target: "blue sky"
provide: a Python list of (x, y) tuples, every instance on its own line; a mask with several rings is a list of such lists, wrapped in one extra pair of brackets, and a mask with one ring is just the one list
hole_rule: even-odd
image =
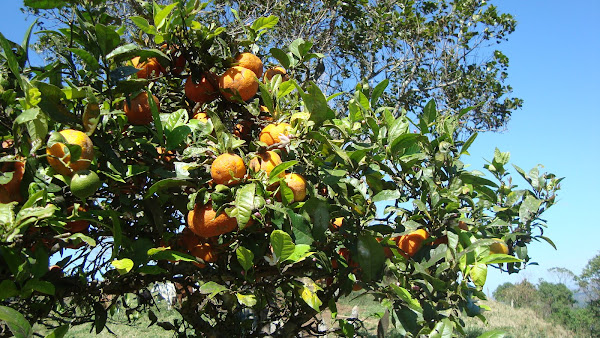
[[(545, 243), (533, 243), (528, 253), (540, 266), (531, 266), (521, 273), (510, 276), (491, 270), (485, 289), (489, 293), (505, 281), (516, 282), (526, 278), (535, 283), (540, 278), (553, 282), (559, 281), (555, 275), (546, 272), (551, 267), (565, 267), (579, 274), (588, 260), (600, 252), (600, 221), (593, 215), (599, 205), (600, 180), (597, 171), (600, 166), (600, 133), (595, 129), (600, 127), (600, 109), (593, 98), (600, 93), (600, 67), (593, 63), (600, 61), (600, 0), (586, 0), (567, 5), (563, 0), (504, 0), (495, 2), (501, 11), (514, 14), (519, 24), (507, 43), (497, 46), (510, 58), (509, 83), (514, 87), (514, 95), (525, 100), (524, 107), (513, 115), (505, 133), (481, 133), (464, 161), (473, 165), (472, 169), (481, 169), (487, 158), (491, 161), (495, 147), (511, 153), (511, 162), (528, 171), (538, 164), (544, 164), (544, 170), (565, 178), (559, 196), (559, 202), (544, 215), (549, 226), (545, 233), (557, 245), (558, 251)], [(3, 0), (3, 11), (0, 15), (0, 30), (8, 39), (20, 42), (28, 25), (19, 9), (23, 2), (16, 0)]]

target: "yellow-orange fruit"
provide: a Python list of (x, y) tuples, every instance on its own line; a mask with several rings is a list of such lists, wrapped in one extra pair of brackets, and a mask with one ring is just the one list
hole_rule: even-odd
[(422, 242), (427, 239), (429, 235), (427, 231), (423, 229), (419, 229), (413, 232), (412, 232), (407, 235), (401, 236), (398, 242), (398, 246), (402, 255), (406, 258), (408, 257), (412, 257), (418, 252), (422, 245)]
[(233, 134), (239, 138), (244, 139), (248, 137), (250, 133), (252, 125), (252, 122), (247, 120), (243, 120), (241, 121), (235, 125), (233, 132)]
[(71, 162), (71, 153), (67, 154), (68, 148), (63, 143), (58, 142), (49, 147), (46, 151), (49, 156), (47, 156), (47, 160), (51, 167), (55, 169), (60, 174), (67, 176), (71, 176), (77, 171), (83, 170), (89, 167), (94, 156), (93, 144), (90, 138), (84, 133), (80, 131), (69, 129), (67, 129), (59, 132), (68, 144), (80, 145), (81, 149), (81, 156), (75, 161)]
[(495, 239), (494, 243), (490, 245), (490, 253), (493, 254), (508, 254), (509, 250), (507, 244), (503, 241), (499, 239)]
[(184, 89), (186, 96), (191, 100), (198, 103), (206, 103), (210, 102), (214, 100), (218, 97), (218, 91), (214, 86), (217, 82), (216, 76), (211, 73), (207, 72), (202, 74), (200, 78), (198, 83), (194, 82), (192, 76), (189, 76), (186, 81)]
[[(68, 222), (66, 224), (66, 229), (71, 233), (79, 233), (86, 232), (89, 228), (89, 222), (84, 220), (76, 220), (78, 221), (74, 221)], [(73, 212), (74, 206), (71, 206), (67, 208), (68, 215), (71, 215)], [(82, 206), (79, 206), (78, 209), (79, 212), (85, 212), (88, 210)]]
[(257, 78), (261, 77), (263, 73), (263, 64), (261, 60), (255, 55), (251, 53), (241, 53), (237, 55), (235, 59), (238, 66), (251, 70)]
[[(272, 151), (268, 151), (260, 154), (259, 153), (259, 157), (255, 157), (249, 162), (249, 166), (253, 171), (257, 172), (261, 170), (265, 171), (269, 175), (273, 168), (282, 163), (280, 156), (276, 152)], [(282, 172), (278, 177), (284, 177), (285, 173)]]
[(270, 68), (264, 73), (263, 82), (269, 82), (275, 75), (280, 74), (283, 82), (289, 80), (289, 76), (288, 76), (286, 71), (285, 68), (279, 66), (275, 66), (277, 67)]
[[(193, 256), (197, 257), (206, 263), (212, 262), (216, 262), (218, 258), (216, 251), (216, 249), (212, 244), (208, 243), (198, 243), (198, 244), (190, 248), (190, 252)], [(198, 267), (203, 268), (206, 266), (202, 263), (195, 263)]]
[(336, 217), (333, 222), (329, 225), (329, 229), (333, 232), (338, 231), (341, 227), (343, 225), (344, 219), (343, 217)]
[(211, 176), (215, 184), (223, 184), (231, 186), (239, 184), (241, 179), (246, 175), (246, 167), (241, 157), (235, 154), (226, 153), (217, 157), (213, 162), (211, 166)]
[(289, 129), (292, 127), (287, 123), (278, 123), (276, 124), (270, 124), (265, 127), (261, 132), (259, 136), (259, 140), (269, 146), (280, 142), (280, 135), (289, 136)]
[(209, 119), (206, 113), (204, 112), (197, 112), (193, 117), (193, 119), (196, 119), (203, 123), (207, 123)]
[(230, 217), (224, 212), (218, 215), (216, 213), (213, 209), (211, 203), (204, 205), (195, 204), (197, 205), (188, 213), (187, 220), (188, 228), (198, 236), (206, 238), (214, 237), (233, 231), (237, 226), (237, 219)]
[[(147, 125), (153, 121), (153, 117), (150, 106), (148, 100), (148, 96), (147, 92), (142, 92), (130, 100), (128, 104), (127, 101), (124, 106), (124, 111), (127, 117), (130, 124), (135, 125)], [(156, 96), (152, 95), (152, 97), (157, 107), (158, 111), (160, 111), (160, 102)]]
[(233, 101), (236, 94), (240, 96), (243, 101), (247, 101), (253, 97), (258, 91), (258, 83), (255, 73), (246, 68), (238, 66), (228, 68), (219, 79), (219, 87), (221, 92), (225, 98), (230, 101)]
[(16, 162), (7, 162), (3, 163), (0, 169), (1, 172), (13, 172), (12, 179), (8, 183), (0, 185), (0, 203), (8, 203), (16, 201), (21, 203), (22, 197), (20, 191), (20, 186), (24, 175), (25, 169), (25, 162), (18, 161)]
[(151, 78), (155, 78), (161, 76), (165, 71), (164, 67), (159, 63), (157, 58), (149, 58), (145, 61), (140, 63), (140, 57), (136, 57), (131, 60), (134, 67), (140, 70), (136, 74), (138, 78), (142, 78), (146, 79)]
[(294, 198), (294, 202), (303, 201), (306, 197), (307, 192), (306, 191), (306, 181), (301, 175), (293, 173), (285, 174), (284, 180), (288, 186), (293, 192)]

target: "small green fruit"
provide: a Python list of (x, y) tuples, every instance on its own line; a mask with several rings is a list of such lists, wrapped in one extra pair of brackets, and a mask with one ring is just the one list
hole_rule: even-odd
[(95, 172), (88, 170), (83, 170), (75, 173), (71, 179), (70, 188), (73, 195), (83, 200), (92, 195), (99, 189), (102, 184), (98, 176)]

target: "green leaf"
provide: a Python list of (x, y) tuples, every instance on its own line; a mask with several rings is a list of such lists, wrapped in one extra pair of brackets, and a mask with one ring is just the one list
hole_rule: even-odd
[(269, 29), (274, 27), (278, 23), (279, 19), (277, 16), (271, 15), (267, 17), (261, 17), (257, 19), (252, 23), (251, 28), (252, 29), (257, 32), (264, 29)]
[(241, 189), (239, 189), (236, 196), (235, 205), (237, 209), (237, 213), (236, 217), (239, 228), (242, 229), (247, 225), (251, 218), (252, 213), (254, 209), (254, 200), (256, 192), (256, 185), (253, 183), (244, 185)]
[(475, 140), (478, 134), (476, 133), (474, 133), (467, 139), (461, 148), (460, 155), (466, 154), (469, 155), (468, 150)]
[(31, 294), (31, 292), (36, 291), (44, 294), (53, 295), (55, 294), (55, 288), (53, 284), (47, 281), (42, 281), (34, 279), (27, 281), (22, 290), (23, 294)]
[(315, 122), (316, 125), (319, 126), (324, 122), (331, 119), (335, 118), (335, 114), (332, 109), (328, 106), (327, 101), (323, 93), (315, 83), (311, 82), (308, 88), (307, 93), (303, 93), (303, 91), (298, 87), (299, 91), (307, 110), (310, 115), (310, 120)]
[(201, 286), (198, 291), (202, 294), (207, 294), (209, 299), (212, 298), (218, 294), (227, 290), (228, 289), (224, 286), (212, 281), (209, 281)]
[(20, 338), (24, 338), (33, 337), (33, 331), (31, 325), (27, 321), (23, 315), (19, 312), (9, 307), (3, 306), (0, 305), (0, 320), (5, 321), (8, 327), (15, 337)]
[(488, 331), (478, 336), (478, 338), (502, 338), (506, 336), (507, 334), (506, 332), (500, 329), (498, 329), (494, 330)]
[(178, 2), (176, 2), (166, 6), (159, 11), (155, 12), (154, 19), (154, 24), (157, 28), (161, 28), (165, 23), (165, 21), (167, 17), (174, 8), (174, 7), (178, 5)]
[(486, 264), (490, 264), (509, 263), (521, 262), (523, 261), (513, 256), (502, 254), (491, 254), (478, 261), (480, 263)]
[(533, 196), (529, 195), (525, 198), (519, 209), (519, 214), (520, 222), (524, 223), (532, 219), (533, 216), (537, 213), (542, 202), (542, 200), (539, 200)]
[(246, 248), (242, 246), (240, 246), (236, 249), (236, 253), (237, 259), (240, 264), (244, 270), (244, 271), (248, 271), (254, 264), (253, 262), (254, 256), (253, 252)]
[(7, 61), (9, 69), (10, 69), (17, 80), (22, 90), (26, 91), (20, 72), (18, 61), (15, 55), (12, 50), (11, 42), (5, 38), (1, 32), (0, 35), (0, 45), (4, 51), (4, 55)]
[(437, 117), (437, 113), (435, 101), (432, 98), (426, 105), (423, 111), (422, 120), (428, 125), (429, 125), (435, 121)]
[(169, 151), (178, 148), (192, 131), (190, 127), (186, 125), (182, 125), (175, 128), (174, 130), (166, 132), (166, 150)]
[(383, 190), (380, 192), (372, 198), (372, 202), (377, 202), (391, 200), (395, 200), (401, 197), (401, 193), (397, 190)]
[[(296, 86), (293, 80), (288, 80), (288, 81), (281, 83), (281, 84), (277, 93), (277, 98), (280, 99), (291, 93), (296, 87)], [(280, 74), (276, 74), (277, 77)]]
[(197, 262), (196, 258), (193, 256), (168, 249), (164, 248), (153, 248), (148, 250), (147, 254), (154, 260), (165, 260), (182, 261)]
[(286, 260), (295, 250), (295, 245), (290, 235), (282, 230), (274, 230), (270, 236), (270, 241), (272, 248), (275, 262), (280, 262)]
[(69, 330), (70, 329), (70, 325), (69, 324), (65, 324), (61, 326), (60, 326), (45, 337), (48, 338), (60, 338), (64, 337)]
[(12, 281), (7, 279), (0, 282), (0, 301), (5, 300), (5, 299), (17, 296), (19, 293), (15, 283)]
[(288, 209), (287, 212), (292, 224), (292, 228), (296, 245), (305, 244), (309, 245), (313, 243), (314, 239), (312, 237), (312, 232), (310, 226), (302, 216), (293, 212), (292, 210)]
[(82, 233), (75, 233), (70, 236), (66, 238), (69, 240), (74, 240), (79, 239), (81, 240), (91, 247), (95, 247), (96, 245), (96, 241), (92, 238)]
[(28, 7), (35, 9), (56, 9), (64, 7), (67, 3), (65, 1), (61, 0), (24, 0), (23, 4)]
[(420, 304), (418, 300), (412, 297), (412, 296), (408, 290), (402, 287), (398, 286), (394, 284), (390, 284), (390, 286), (397, 296), (405, 302), (409, 308), (417, 312), (422, 313), (423, 309)]
[(487, 265), (483, 263), (478, 262), (478, 263), (474, 265), (471, 269), (470, 274), (471, 279), (476, 286), (483, 287), (486, 281), (487, 275)]
[(453, 335), (454, 328), (454, 324), (450, 319), (446, 318), (445, 318), (436, 324), (433, 330), (430, 334), (429, 337), (434, 338), (451, 338)]
[(103, 304), (98, 303), (94, 303), (93, 307), (94, 309), (94, 322), (95, 330), (96, 334), (100, 334), (104, 328), (106, 324), (107, 318), (107, 312), (102, 305)]
[(363, 271), (366, 281), (375, 280), (382, 270), (385, 262), (385, 257), (384, 250), (380, 243), (372, 236), (368, 234), (361, 234), (358, 238), (356, 259)]
[(463, 182), (464, 183), (476, 185), (481, 186), (489, 186), (497, 188), (497, 184), (483, 177), (478, 176), (467, 173), (462, 173), (460, 177), (460, 178)]
[(134, 17), (130, 17), (130, 18), (137, 27), (145, 33), (151, 35), (156, 35), (157, 33), (156, 27), (152, 25), (150, 25), (148, 21), (144, 18), (139, 16), (132, 16)]
[(387, 87), (389, 83), (389, 79), (385, 79), (375, 86), (371, 95), (371, 105), (372, 107), (376, 107), (377, 102)]
[(98, 70), (100, 67), (98, 60), (89, 52), (83, 49), (77, 48), (66, 48), (70, 51), (76, 55), (92, 70)]
[(137, 270), (140, 274), (144, 274), (155, 275), (162, 274), (167, 272), (166, 270), (155, 265), (148, 265), (142, 267)]
[(305, 302), (308, 305), (316, 311), (320, 311), (320, 308), (322, 304), (322, 302), (319, 298), (314, 288), (316, 288), (315, 284), (313, 288), (312, 288), (308, 286), (303, 286), (300, 292), (301, 297)]
[(494, 162), (498, 163), (502, 165), (506, 165), (509, 162), (510, 158), (510, 153), (508, 152), (502, 152), (497, 148), (495, 148), (494, 157)]
[(133, 268), (134, 264), (134, 263), (131, 259), (125, 258), (126, 259), (116, 260), (112, 261), (111, 264), (112, 265), (116, 268), (120, 275), (122, 275), (128, 273)]
[(280, 180), (280, 174), (284, 173), (287, 169), (299, 163), (296, 159), (292, 161), (288, 161), (281, 163), (272, 169), (272, 170), (269, 174), (269, 180), (268, 184), (270, 185)]
[(95, 28), (97, 41), (101, 51), (106, 55), (116, 48), (120, 43), (120, 36), (112, 27), (103, 25), (104, 24), (96, 23)]
[(306, 201), (303, 208), (309, 215), (311, 219), (312, 225), (312, 235), (315, 240), (320, 241), (324, 240), (326, 237), (326, 230), (328, 229), (331, 219), (327, 202), (313, 197)]
[(196, 187), (196, 184), (190, 181), (184, 179), (174, 178), (168, 178), (159, 181), (153, 184), (144, 195), (144, 198), (147, 199), (151, 197), (156, 193), (162, 190), (179, 187), (188, 186)]
[(302, 55), (300, 46), (304, 44), (305, 42), (302, 38), (298, 38), (291, 43), (289, 47), (290, 52), (294, 55), (299, 59), (301, 60), (303, 57), (303, 53)]
[(255, 304), (256, 306), (257, 301), (255, 296), (251, 294), (247, 295), (245, 295), (241, 293), (236, 293), (236, 296), (239, 303), (248, 307), (253, 307)]
[(417, 144), (419, 142), (427, 140), (425, 137), (419, 134), (413, 133), (407, 133), (399, 136), (394, 140), (390, 146), (391, 155), (395, 155)]
[(290, 59), (289, 55), (282, 50), (277, 48), (272, 48), (271, 47), (270, 52), (273, 57), (278, 60), (281, 65), (286, 69), (290, 67), (291, 60)]
[(293, 254), (288, 257), (287, 260), (292, 262), (295, 263), (302, 261), (308, 257), (314, 254), (314, 252), (310, 252), (311, 247), (309, 246), (311, 245), (301, 244), (297, 244), (295, 247)]

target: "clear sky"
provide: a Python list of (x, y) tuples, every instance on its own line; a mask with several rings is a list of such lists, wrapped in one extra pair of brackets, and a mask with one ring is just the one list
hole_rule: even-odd
[[(488, 293), (506, 281), (517, 282), (525, 278), (536, 283), (540, 277), (552, 282), (558, 281), (555, 275), (546, 272), (551, 267), (565, 267), (578, 274), (592, 257), (600, 253), (600, 221), (593, 215), (599, 204), (600, 178), (596, 172), (600, 167), (600, 133), (595, 129), (600, 127), (600, 107), (592, 102), (595, 96), (600, 94), (600, 68), (597, 64), (600, 60), (600, 0), (587, 0), (571, 3), (555, 0), (504, 0), (495, 2), (501, 11), (513, 14), (518, 21), (517, 29), (507, 42), (497, 46), (510, 58), (509, 83), (514, 87), (514, 95), (524, 99), (524, 108), (514, 113), (505, 133), (482, 133), (470, 150), (471, 156), (464, 158), (465, 162), (473, 164), (473, 169), (481, 169), (485, 159), (491, 160), (495, 147), (511, 153), (511, 162), (527, 171), (538, 164), (543, 164), (545, 170), (565, 178), (559, 196), (559, 202), (544, 215), (549, 226), (545, 233), (557, 245), (558, 251), (544, 242), (532, 244), (528, 253), (540, 265), (530, 267), (518, 274), (509, 276), (492, 270), (485, 288)], [(22, 4), (21, 0), (3, 0), (3, 10), (0, 14), (0, 30), (8, 39), (20, 42), (28, 25), (19, 9)]]

